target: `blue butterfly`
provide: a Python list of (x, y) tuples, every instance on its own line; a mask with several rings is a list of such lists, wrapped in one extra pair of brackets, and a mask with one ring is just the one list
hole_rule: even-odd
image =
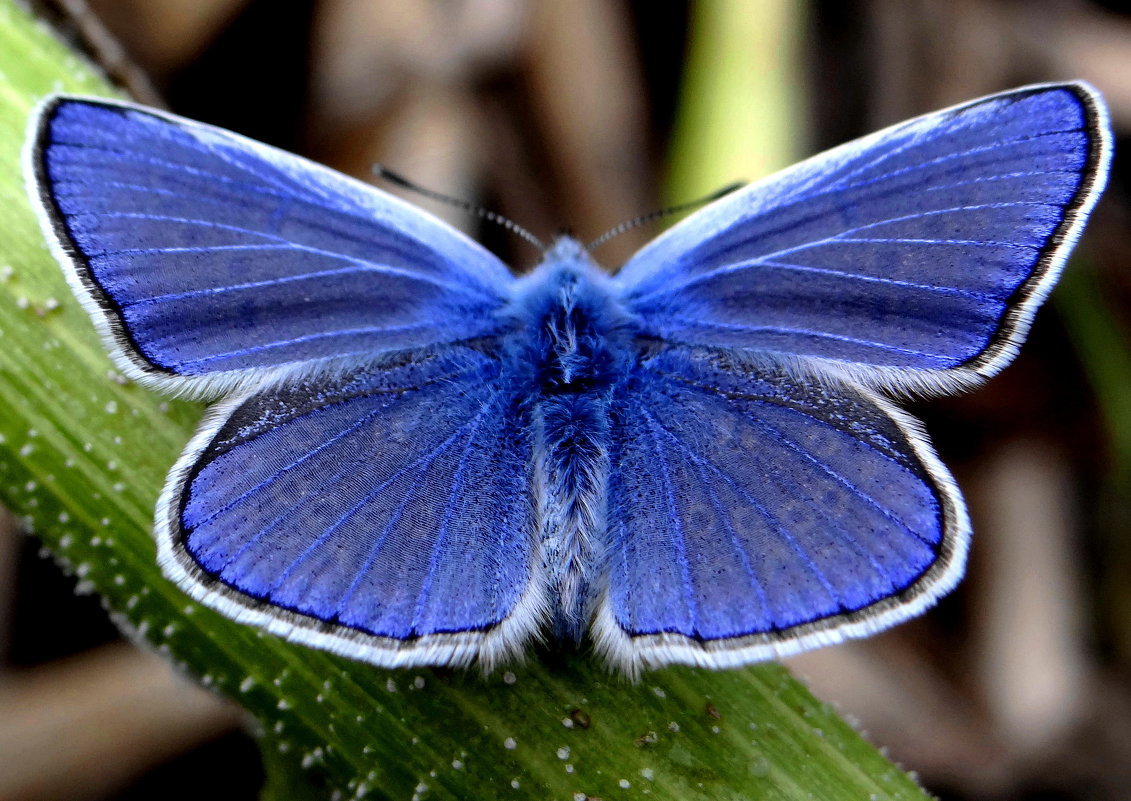
[(497, 664), (546, 632), (579, 640), (587, 631), (605, 659), (629, 673), (670, 663), (731, 667), (869, 634), (918, 614), (958, 583), (967, 551), (970, 525), (961, 496), (921, 429), (891, 397), (953, 393), (995, 374), (1012, 359), (1102, 190), (1111, 152), (1103, 101), (1083, 83), (1024, 87), (930, 114), (842, 146), (718, 200), (661, 235), (610, 277), (571, 237), (558, 238), (532, 273), (516, 278), (497, 258), (450, 227), (381, 191), (235, 134), (146, 108), (95, 98), (50, 96), (34, 115), (27, 151), (29, 187), (56, 256), (124, 372), (147, 386), (181, 395), (218, 398), (167, 480), (157, 511), (158, 558), (167, 575), (191, 596), (235, 619), (296, 641), (383, 666)]

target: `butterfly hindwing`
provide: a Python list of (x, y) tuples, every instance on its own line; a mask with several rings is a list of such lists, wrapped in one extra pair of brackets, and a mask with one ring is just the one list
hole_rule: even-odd
[(769, 361), (745, 362), (716, 351), (667, 347), (643, 358), (611, 425), (612, 458), (618, 468), (611, 483), (608, 546), (608, 588), (597, 615), (596, 640), (609, 658), (630, 670), (677, 661), (725, 668), (881, 629), (915, 614), (952, 587), (961, 573), (968, 539), (966, 512), (954, 484), (913, 422), (866, 388), (847, 384), (831, 386), (783, 370)]
[(292, 155), (215, 128), (151, 110), (103, 100), (56, 96), (44, 102), (34, 120), (27, 153), (32, 196), (39, 201), (45, 228), (76, 290), (112, 342), (118, 362), (132, 377), (184, 391), (202, 393), (228, 390), (249, 379), (262, 384), (268, 368), (281, 372), (325, 360), (351, 361), (385, 351), (450, 342), (484, 334), (494, 326), (492, 313), (505, 300), (510, 273), (492, 254), (446, 225), (384, 193)]
[(1051, 288), (1105, 180), (1109, 151), (1106, 115), (1093, 91), (1081, 84), (1035, 86), (996, 95), (904, 123), (827, 152), (718, 201), (655, 240), (627, 263), (617, 278), (627, 304), (640, 315), (647, 332), (664, 340), (822, 360), (874, 385), (943, 392), (996, 372), (1011, 359), (1037, 307)]
[(385, 665), (490, 662), (523, 645), (542, 618), (541, 588), (535, 570), (528, 433), (514, 402), (498, 388), (498, 361), (472, 348), (449, 346), (436, 353), (411, 355), (330, 378), (301, 382), (219, 403), (172, 473), (159, 509), (157, 534), (163, 567), (192, 595), (240, 620), (255, 623), (295, 640)]

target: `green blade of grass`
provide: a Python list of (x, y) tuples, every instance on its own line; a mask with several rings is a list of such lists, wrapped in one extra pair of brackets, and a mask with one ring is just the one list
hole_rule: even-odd
[(806, 137), (799, 136), (804, 97), (801, 58), (803, 5), (795, 0), (705, 0), (694, 4), (688, 55), (671, 151), (671, 163), (666, 195), (673, 204), (708, 194), (737, 180), (753, 181), (791, 164), (798, 156)]
[(303, 648), (237, 624), (193, 603), (158, 573), (150, 531), (155, 501), (166, 472), (187, 440), (201, 409), (198, 405), (169, 401), (122, 380), (107, 358), (88, 318), (75, 302), (44, 243), (27, 201), (19, 163), (28, 113), (42, 95), (57, 90), (105, 93), (108, 87), (10, 0), (0, 0), (0, 198), (6, 215), (0, 238), (0, 496), (85, 588), (100, 594), (120, 625), (206, 685), (242, 704), (256, 719), (269, 776), (264, 798), (516, 799), (631, 798), (682, 799), (924, 799), (916, 786), (776, 664), (716, 673), (678, 667), (647, 674), (638, 685), (611, 676), (587, 654), (538, 652), (527, 665), (489, 676), (441, 670), (388, 671)]

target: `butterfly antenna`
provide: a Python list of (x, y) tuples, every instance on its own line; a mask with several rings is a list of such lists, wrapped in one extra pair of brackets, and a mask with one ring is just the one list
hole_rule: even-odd
[(697, 200), (673, 206), (666, 207), (622, 223), (606, 232), (585, 246), (591, 252), (609, 240), (625, 232), (657, 219), (667, 216), (696, 208), (721, 198), (745, 186), (746, 182), (739, 181), (726, 186), (704, 197)]
[(547, 248), (545, 244), (526, 229), (509, 219), (478, 204), (425, 188), (411, 181), (379, 164), (374, 164), (371, 170), (375, 177), (381, 178), (401, 187), (433, 200), (439, 201), (471, 213), (480, 218), (501, 226), (544, 252)]

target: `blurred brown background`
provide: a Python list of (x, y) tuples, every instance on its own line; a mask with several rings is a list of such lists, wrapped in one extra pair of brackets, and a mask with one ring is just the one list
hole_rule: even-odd
[[(793, 668), (943, 799), (1112, 800), (1131, 798), (1131, 289), (1127, 164), (1118, 153), (1131, 123), (1131, 19), (1117, 4), (1071, 0), (851, 0), (840, 2), (749, 0), (752, 31), (772, 15), (789, 70), (776, 79), (799, 114), (792, 148), (802, 156), (916, 114), (1016, 85), (1046, 80), (1086, 78), (1107, 96), (1118, 138), (1113, 180), (1066, 275), (1015, 364), (977, 393), (915, 406), (970, 501), (976, 532), (969, 573), (961, 588), (926, 617), (864, 642), (814, 652), (792, 660)], [(428, 187), (485, 204), (545, 238), (567, 226), (583, 240), (676, 198), (664, 194), (676, 133), (695, 123), (680, 114), (687, 58), (695, 44), (699, 6), (682, 2), (551, 0), (55, 0), (38, 8), (139, 99), (290, 149), (364, 178), (378, 161)], [(0, 536), (0, 799), (254, 798), (260, 779), (256, 749), (239, 728), (239, 713), (170, 675), (163, 662), (122, 645), (96, 598), (74, 594), (75, 584), (37, 553), (38, 545), (4, 524)], [(502, 230), (417, 198), (413, 199), (477, 236), (521, 271), (537, 261), (537, 251)], [(645, 226), (611, 241), (598, 255), (611, 268), (657, 231)], [(756, 149), (760, 130), (742, 133)]]

